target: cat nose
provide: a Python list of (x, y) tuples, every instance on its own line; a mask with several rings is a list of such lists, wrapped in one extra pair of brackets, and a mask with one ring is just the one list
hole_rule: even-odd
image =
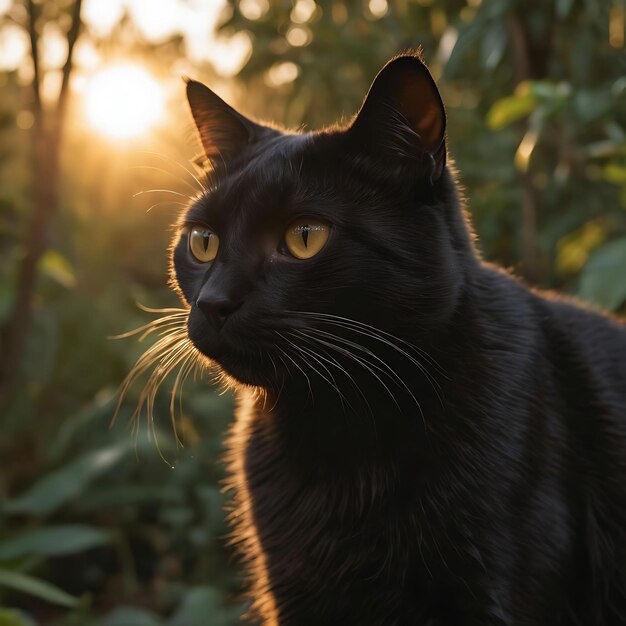
[(220, 330), (224, 324), (227, 318), (241, 306), (242, 301), (236, 301), (225, 297), (213, 296), (209, 294), (199, 296), (196, 302), (196, 306), (202, 311), (208, 321), (213, 324), (216, 329)]

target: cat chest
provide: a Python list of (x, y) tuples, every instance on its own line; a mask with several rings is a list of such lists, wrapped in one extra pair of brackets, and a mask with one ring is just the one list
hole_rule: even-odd
[(456, 585), (453, 569), (460, 569), (458, 544), (453, 551), (447, 529), (441, 527), (434, 518), (429, 521), (425, 504), (392, 493), (386, 500), (383, 487), (344, 482), (339, 477), (330, 482), (304, 478), (288, 468), (281, 459), (249, 454), (245, 469), (245, 476), (252, 520), (250, 531), (254, 533), (263, 556), (268, 582), (281, 614), (295, 616), (288, 624), (308, 624), (308, 616), (315, 616), (316, 624), (355, 623), (355, 612), (363, 611), (361, 623), (376, 624), (402, 623), (400, 616), (414, 615), (416, 625), (443, 610), (440, 599)]
[[(417, 599), (429, 585), (427, 571), (419, 554), (418, 542), (406, 537), (406, 532), (374, 519), (343, 516), (335, 509), (327, 508), (318, 494), (292, 494), (291, 505), (277, 499), (273, 504), (266, 498), (262, 507), (253, 489), (251, 500), (255, 513), (255, 531), (262, 549), (269, 583), (280, 614), (284, 616), (287, 624), (332, 623), (359, 623), (347, 621), (361, 614), (361, 623), (394, 624), (389, 615), (399, 614), (407, 596), (412, 598), (413, 611)], [(428, 599), (426, 595), (420, 603), (420, 611), (427, 612)], [(384, 607), (379, 603), (384, 597)]]

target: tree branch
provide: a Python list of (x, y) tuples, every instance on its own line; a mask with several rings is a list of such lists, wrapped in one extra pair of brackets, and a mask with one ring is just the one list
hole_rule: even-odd
[(67, 35), (68, 45), (68, 50), (66, 60), (63, 69), (62, 80), (57, 107), (57, 122), (62, 125), (65, 115), (70, 77), (73, 65), (73, 55), (74, 47), (79, 35), (81, 24), (80, 13), (81, 15), (82, 0), (75, 0), (73, 8), (71, 25)]
[[(551, 43), (542, 41), (536, 42), (531, 41), (527, 18), (511, 11), (508, 21), (508, 28), (513, 51), (515, 78), (517, 83), (528, 80), (545, 78), (551, 52)], [(538, 218), (540, 211), (540, 203), (532, 179), (532, 170), (530, 162), (527, 171), (518, 173), (518, 177), (522, 190), (521, 213), (521, 251), (522, 271), (525, 277), (533, 282), (540, 282), (542, 274), (542, 267), (537, 244), (538, 234)], [(553, 23), (552, 17), (549, 25), (551, 31)]]
[(28, 31), (30, 42), (34, 74), (33, 75), (32, 85), (35, 105), (34, 110), (35, 118), (42, 113), (41, 93), (40, 87), (41, 81), (39, 59), (39, 37), (36, 28), (36, 22), (38, 17), (39, 11), (33, 0), (28, 0)]

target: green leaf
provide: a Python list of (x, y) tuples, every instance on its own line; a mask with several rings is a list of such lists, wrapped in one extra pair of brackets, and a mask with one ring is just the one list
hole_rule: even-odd
[(82, 514), (102, 510), (109, 510), (115, 508), (141, 505), (147, 503), (155, 503), (162, 506), (179, 502), (181, 498), (181, 491), (177, 487), (160, 484), (151, 485), (143, 484), (112, 484), (102, 486), (97, 490), (92, 490), (85, 494), (76, 505), (76, 509)]
[(556, 267), (559, 272), (563, 274), (570, 274), (577, 273), (587, 263), (589, 256), (592, 252), (603, 244), (607, 236), (607, 231), (605, 223), (599, 219), (595, 219), (588, 222), (579, 228), (563, 236), (557, 243)]
[(64, 457), (69, 458), (75, 454), (74, 450), (78, 441), (85, 438), (85, 431), (94, 427), (97, 420), (101, 424), (113, 415), (116, 399), (115, 395), (108, 390), (102, 390), (96, 394), (87, 405), (65, 418), (58, 429), (54, 438), (49, 444), (46, 451), (47, 459), (62, 461)]
[(82, 552), (107, 543), (111, 540), (111, 533), (101, 529), (85, 525), (75, 524), (70, 524), (59, 526), (52, 526), (38, 529), (4, 541), (0, 541), (0, 560), (6, 561), (29, 556), (55, 557)]
[(57, 587), (45, 581), (20, 573), (0, 568), (0, 585), (41, 599), (57, 605), (68, 607), (72, 607), (76, 605), (78, 600)]
[(589, 261), (582, 270), (578, 295), (582, 298), (609, 310), (616, 310), (626, 299), (626, 237), (608, 243), (592, 254)]
[(614, 97), (608, 89), (601, 90), (581, 89), (576, 92), (574, 99), (574, 105), (578, 116), (582, 124), (587, 124), (607, 116), (611, 112), (611, 108), (614, 100)]
[(161, 626), (164, 624), (163, 620), (153, 613), (133, 607), (118, 607), (99, 621), (99, 626)]
[(534, 110), (537, 104), (537, 100), (534, 94), (529, 91), (523, 91), (520, 94), (506, 97), (495, 102), (487, 113), (487, 123), (490, 128), (494, 130), (499, 130), (528, 115)]
[(603, 174), (603, 178), (609, 182), (618, 185), (626, 184), (626, 164), (622, 165), (622, 164), (616, 162), (612, 162), (607, 164), (604, 168)]
[(193, 587), (187, 591), (178, 609), (169, 621), (167, 626), (205, 626), (209, 624), (213, 626), (229, 626), (234, 623), (238, 623), (241, 612), (240, 607), (225, 607), (222, 602), (222, 593), (211, 587)]
[(0, 626), (37, 626), (35, 622), (31, 618), (16, 610), (10, 609), (4, 609), (0, 608)]
[(75, 286), (76, 280), (71, 264), (62, 254), (55, 250), (47, 250), (41, 259), (40, 264), (40, 268), (42, 272), (48, 275), (66, 288), (71, 288)]
[(481, 62), (489, 71), (498, 66), (505, 52), (507, 41), (507, 32), (500, 23), (496, 22), (489, 30), (482, 41), (481, 52)]
[(564, 101), (571, 95), (572, 89), (571, 85), (564, 81), (558, 82), (554, 82), (547, 80), (537, 80), (535, 81), (529, 81), (528, 84), (529, 91), (539, 99), (545, 102), (545, 103), (556, 102), (560, 103)]
[(445, 67), (445, 75), (450, 78), (456, 75), (457, 71), (461, 72), (465, 60), (469, 52), (480, 38), (483, 31), (483, 25), (475, 19), (463, 28), (460, 31)]
[(11, 514), (22, 514), (45, 515), (50, 514), (79, 495), (93, 480), (113, 467), (129, 449), (129, 445), (124, 443), (94, 451), (84, 455), (71, 463), (45, 476), (22, 495), (7, 502), (4, 507), (5, 512)]
[(567, 17), (570, 13), (574, 2), (574, 0), (557, 0), (556, 5), (556, 10), (559, 17), (563, 18)]

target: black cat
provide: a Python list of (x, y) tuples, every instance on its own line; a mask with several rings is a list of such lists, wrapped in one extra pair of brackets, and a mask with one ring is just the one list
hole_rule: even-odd
[(360, 111), (349, 126), (296, 135), (250, 122), (198, 82), (188, 81), (187, 95), (211, 171), (206, 190), (182, 218), (180, 233), (173, 247), (173, 280), (188, 307), (188, 338), (238, 389), (238, 411), (229, 444), (230, 471), (235, 492), (232, 519), (251, 574), (252, 621), (283, 626), (410, 625), (626, 625), (626, 328), (615, 320), (571, 302), (529, 290), (506, 273), (483, 262), (477, 254), (452, 169), (446, 163), (444, 107), (433, 79), (418, 57), (405, 54), (392, 60), (377, 76)]

